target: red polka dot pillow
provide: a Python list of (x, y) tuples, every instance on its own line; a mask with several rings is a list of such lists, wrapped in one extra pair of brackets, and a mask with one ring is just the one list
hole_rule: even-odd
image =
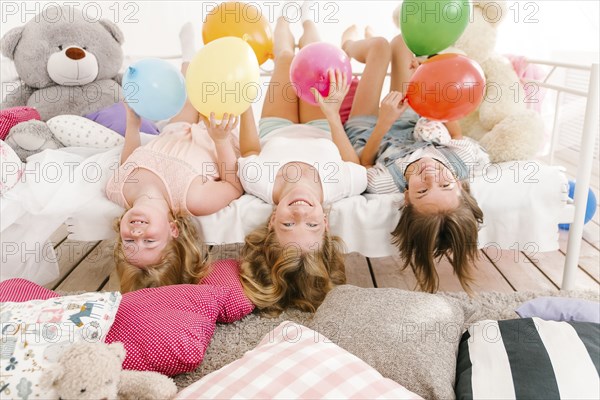
[(123, 369), (155, 371), (170, 376), (194, 370), (202, 361), (215, 329), (217, 322), (232, 322), (240, 319), (252, 311), (254, 306), (244, 295), (239, 278), (239, 264), (234, 260), (221, 260), (213, 264), (211, 273), (198, 285), (176, 285), (145, 289), (124, 294), (114, 323), (107, 337), (106, 343), (120, 342), (124, 344), (127, 354), (123, 364)]
[(31, 120), (39, 120), (41, 119), (40, 115), (36, 109), (32, 107), (23, 107), (13, 107), (2, 110), (0, 110), (0, 139), (5, 140), (9, 133), (11, 128), (20, 123)]
[[(168, 375), (174, 375), (193, 370), (202, 362), (205, 351), (212, 337), (217, 322), (230, 323), (242, 318), (253, 310), (254, 306), (244, 294), (239, 279), (239, 263), (234, 260), (221, 260), (212, 264), (210, 274), (198, 285), (177, 285), (146, 289), (123, 294), (119, 307), (105, 342), (110, 343), (118, 341), (123, 343), (127, 352), (123, 365), (123, 369), (156, 371)], [(0, 283), (0, 302), (21, 302), (39, 299), (51, 299), (59, 295), (34, 283), (21, 279), (12, 279)]]
[(67, 147), (83, 147), (105, 149), (113, 148), (124, 143), (124, 138), (116, 132), (86, 118), (73, 115), (59, 115), (47, 121), (47, 125), (57, 139)]

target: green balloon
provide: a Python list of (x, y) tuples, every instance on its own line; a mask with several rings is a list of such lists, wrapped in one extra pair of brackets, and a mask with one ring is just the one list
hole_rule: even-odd
[(468, 0), (404, 0), (401, 7), (400, 18), (400, 26), (403, 38), (408, 47), (416, 56), (433, 55), (454, 44), (464, 31), (469, 21), (471, 4)]

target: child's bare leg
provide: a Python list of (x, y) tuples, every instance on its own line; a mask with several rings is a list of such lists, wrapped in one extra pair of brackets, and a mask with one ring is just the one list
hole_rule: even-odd
[[(306, 19), (303, 22), (303, 27), (304, 31), (299, 41), (299, 46), (301, 49), (305, 46), (309, 44), (322, 41), (321, 40), (316, 24), (312, 20)], [(299, 108), (300, 122), (304, 123), (319, 119), (325, 118), (325, 116), (319, 107), (305, 102), (305, 101), (300, 100)], [(302, 8), (306, 8), (304, 4)], [(351, 77), (347, 78), (351, 80)]]
[(300, 49), (311, 43), (320, 42), (321, 38), (316, 25), (312, 20), (306, 20), (302, 22), (303, 30), (303, 34), (300, 38), (298, 44)]
[(294, 56), (295, 45), (294, 38), (287, 21), (284, 17), (279, 17), (274, 32), (274, 60), (275, 66), (264, 101), (261, 118), (274, 117), (285, 118), (295, 123), (299, 123), (298, 108), (298, 98), (293, 89), (290, 80), (290, 66)]
[(391, 42), (392, 56), (392, 69), (390, 90), (405, 93), (409, 82), (415, 70), (411, 66), (415, 57), (414, 55), (406, 45), (401, 35), (397, 35)]
[[(364, 71), (356, 90), (355, 96), (350, 115), (350, 117), (366, 115), (378, 116), (381, 92), (388, 68), (391, 55), (390, 45), (386, 39), (381, 37), (369, 37), (358, 41), (358, 31), (354, 25), (345, 31), (342, 37), (342, 47), (349, 57), (353, 58), (360, 62), (365, 64)], [(369, 31), (368, 36), (373, 34)]]
[[(185, 77), (189, 63), (195, 54), (196, 50), (195, 48), (194, 29), (192, 23), (189, 22), (184, 24), (179, 34), (182, 51), (182, 62), (181, 71), (184, 77)], [(187, 98), (184, 106), (180, 112), (169, 120), (169, 123), (180, 122), (187, 122), (191, 124), (198, 123), (199, 119), (199, 114)]]

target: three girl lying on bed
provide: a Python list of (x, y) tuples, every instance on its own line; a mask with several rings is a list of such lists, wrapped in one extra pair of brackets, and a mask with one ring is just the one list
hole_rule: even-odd
[[(437, 290), (438, 280), (434, 260), (447, 255), (465, 291), (469, 291), (470, 270), (477, 255), (477, 232), (483, 216), (468, 188), (469, 169), (479, 162), (487, 162), (487, 155), (477, 144), (461, 136), (458, 121), (440, 123), (421, 119), (408, 107), (401, 92), (418, 64), (399, 36), (390, 43), (384, 38), (374, 37), (367, 30), (365, 39), (358, 40), (356, 27), (349, 28), (343, 35), (342, 47), (349, 56), (366, 65), (357, 89), (349, 120), (342, 126), (339, 111), (351, 78), (331, 70), (332, 89), (326, 100), (314, 92), (320, 106), (312, 106), (297, 98), (289, 99), (289, 70), (294, 54), (295, 42), (287, 21), (280, 16), (274, 31), (275, 68), (264, 103), (258, 132), (250, 109), (241, 118), (238, 154), (234, 129), (239, 121), (234, 117), (227, 117), (219, 124), (199, 116), (189, 102), (153, 142), (139, 147), (139, 119), (130, 111), (121, 168), (107, 187), (109, 198), (128, 209), (119, 222), (120, 239), (115, 252), (123, 292), (143, 287), (180, 283), (195, 283), (207, 273), (208, 263), (190, 216), (215, 213), (246, 192), (274, 205), (274, 211), (266, 224), (247, 236), (242, 252), (241, 279), (247, 296), (261, 310), (276, 314), (289, 306), (314, 312), (332, 287), (345, 282), (343, 245), (340, 239), (330, 234), (326, 209), (332, 202), (367, 191), (374, 193), (405, 192), (400, 221), (392, 234), (405, 266), (411, 266), (422, 289), (431, 292)], [(315, 23), (306, 19), (299, 47), (319, 40)], [(380, 95), (391, 58), (392, 64), (391, 91), (380, 104)]]

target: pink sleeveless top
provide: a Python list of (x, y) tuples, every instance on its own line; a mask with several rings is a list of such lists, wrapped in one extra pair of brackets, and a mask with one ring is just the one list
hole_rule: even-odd
[[(124, 208), (131, 208), (123, 194), (124, 183), (136, 183), (135, 173), (140, 167), (151, 171), (161, 179), (168, 193), (171, 207), (174, 213), (180, 213), (191, 214), (186, 206), (187, 193), (192, 182), (197, 176), (202, 176), (207, 180), (219, 180), (215, 146), (203, 123), (193, 124), (178, 122), (166, 126), (158, 137), (149, 143), (136, 149), (114, 174), (107, 184), (106, 189), (107, 198)], [(236, 153), (239, 157), (239, 143), (237, 137), (233, 140)]]

